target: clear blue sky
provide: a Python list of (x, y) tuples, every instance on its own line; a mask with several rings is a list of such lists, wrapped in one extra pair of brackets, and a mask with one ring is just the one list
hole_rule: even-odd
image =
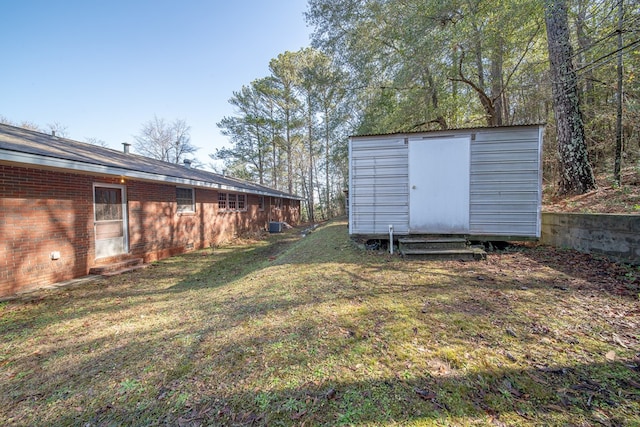
[(311, 29), (306, 26), (303, 14), (306, 9), (305, 0), (3, 0), (0, 15), (0, 44), (2, 51), (0, 70), (0, 114), (14, 122), (30, 121), (45, 129), (48, 123), (58, 122), (67, 127), (68, 137), (81, 141), (91, 137), (103, 140), (112, 148), (122, 149), (122, 142), (132, 142), (144, 123), (156, 115), (167, 120), (184, 119), (191, 127), (192, 143), (200, 148), (195, 157), (207, 164), (210, 160), (208, 155), (227, 143), (215, 124), (234, 112), (227, 100), (244, 85), (269, 74), (268, 62), (279, 54), (308, 46)]

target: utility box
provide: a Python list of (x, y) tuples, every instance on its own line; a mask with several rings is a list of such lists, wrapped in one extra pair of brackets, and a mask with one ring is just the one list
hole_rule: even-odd
[(542, 177), (541, 159), (544, 125), (528, 125), (446, 130), (392, 134), (351, 136), (349, 146), (349, 234), (386, 238), (390, 225), (397, 236), (422, 235), (457, 235), (480, 240), (534, 240), (540, 238), (541, 220)]
[(272, 233), (278, 233), (282, 232), (282, 223), (280, 222), (270, 222), (269, 225), (269, 232)]

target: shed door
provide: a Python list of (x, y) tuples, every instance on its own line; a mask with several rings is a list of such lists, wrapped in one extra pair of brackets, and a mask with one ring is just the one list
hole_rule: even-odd
[(469, 232), (469, 190), (470, 168), (470, 137), (447, 137), (430, 139), (409, 139), (409, 186), (410, 190), (409, 203), (409, 224), (411, 233), (440, 234), (464, 234)]
[(94, 203), (95, 253), (96, 258), (108, 257), (121, 254), (127, 252), (126, 215), (126, 200), (123, 186), (94, 186)]

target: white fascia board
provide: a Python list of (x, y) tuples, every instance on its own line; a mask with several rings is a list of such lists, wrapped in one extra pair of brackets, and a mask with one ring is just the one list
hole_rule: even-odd
[(36, 166), (60, 169), (97, 174), (110, 175), (125, 178), (138, 179), (159, 182), (177, 184), (194, 187), (212, 189), (217, 189), (236, 192), (286, 198), (286, 196), (266, 191), (254, 191), (243, 188), (225, 185), (217, 183), (176, 177), (133, 170), (122, 168), (93, 164), (33, 154), (0, 149), (0, 161), (15, 163), (32, 166)]

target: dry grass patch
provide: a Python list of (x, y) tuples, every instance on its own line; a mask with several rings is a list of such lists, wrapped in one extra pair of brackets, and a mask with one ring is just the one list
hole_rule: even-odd
[(640, 409), (638, 270), (567, 251), (557, 251), (547, 247), (519, 247), (489, 255), (487, 262), (408, 262), (385, 254), (361, 251), (350, 243), (344, 222), (331, 222), (303, 239), (295, 231), (164, 260), (145, 270), (82, 287), (38, 294), (0, 305), (0, 423), (22, 425), (582, 425), (638, 425)]

